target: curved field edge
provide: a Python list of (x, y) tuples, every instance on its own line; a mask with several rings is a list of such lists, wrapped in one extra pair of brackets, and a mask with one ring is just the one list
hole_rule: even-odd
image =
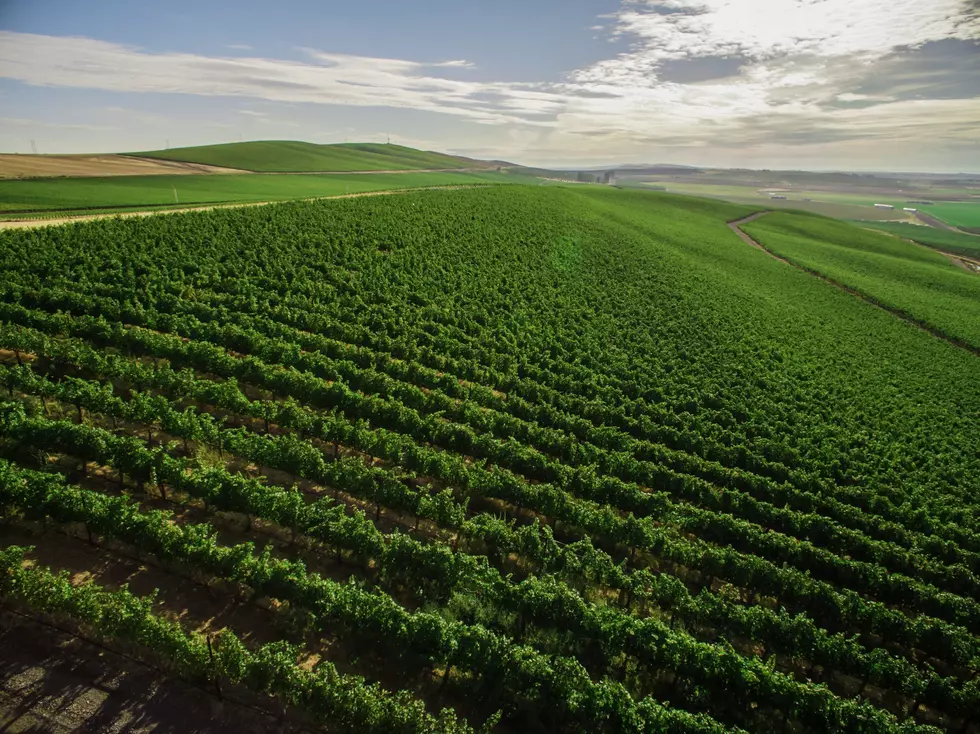
[(954, 265), (945, 256), (903, 240), (859, 228), (849, 224), (803, 214), (777, 212), (744, 225), (745, 231), (776, 255), (858, 293), (870, 301), (973, 352), (980, 351), (980, 278)]

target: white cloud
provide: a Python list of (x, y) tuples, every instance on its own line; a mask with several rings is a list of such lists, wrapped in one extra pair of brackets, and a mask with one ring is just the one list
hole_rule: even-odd
[[(616, 38), (631, 40), (630, 50), (572, 73), (563, 89), (570, 97), (556, 127), (562, 133), (580, 138), (585, 148), (595, 150), (635, 146), (705, 146), (760, 145), (764, 142), (752, 130), (762, 130), (774, 140), (795, 138), (799, 145), (830, 139), (864, 138), (870, 129), (880, 136), (905, 139), (910, 131), (950, 129), (950, 135), (959, 141), (966, 133), (954, 120), (980, 125), (980, 106), (976, 99), (952, 100), (944, 105), (903, 103), (888, 96), (856, 93), (885, 57), (938, 40), (980, 38), (980, 21), (966, 0), (687, 0), (626, 0), (613, 18)], [(725, 69), (725, 61), (739, 64), (738, 75), (718, 72), (719, 79), (679, 84), (671, 81), (670, 64), (698, 63)], [(856, 105), (842, 110), (840, 103)], [(581, 96), (583, 92), (604, 96)]]
[(847, 92), (836, 95), (835, 99), (841, 102), (881, 102), (894, 101), (894, 98), (880, 95), (874, 95), (860, 94)]
[(468, 68), (476, 68), (473, 63), (466, 60), (449, 60), (451, 61), (440, 62), (432, 64), (428, 64), (425, 66), (438, 67), (445, 67)]
[[(431, 67), (466, 68), (470, 63), (460, 60), (427, 64), (413, 61), (366, 57), (307, 50), (308, 63), (256, 57), (211, 57), (182, 53), (151, 54), (134, 47), (87, 38), (50, 36), (0, 31), (0, 76), (34, 85), (100, 89), (121, 92), (147, 92), (250, 97), (283, 102), (304, 102), (362, 106), (384, 106), (424, 110), (459, 116), (481, 123), (538, 123), (520, 114), (525, 109), (534, 114), (542, 99), (508, 85), (457, 81), (426, 74), (424, 70)], [(493, 95), (500, 101), (490, 104), (479, 95)]]
[[(544, 85), (463, 80), (472, 64), (461, 59), (431, 62), (360, 56), (305, 49), (302, 62), (251, 56), (212, 57), (179, 53), (151, 53), (133, 47), (84, 38), (60, 38), (0, 31), (0, 76), (31, 84), (137, 92), (218, 95), (275, 102), (390, 107), (444, 114), (462, 121), (501, 126), (499, 156), (535, 162), (634, 159), (639, 156), (669, 160), (671, 151), (752, 151), (786, 149), (830, 150), (918, 141), (918, 145), (965, 145), (980, 127), (980, 105), (976, 99), (912, 100), (926, 82), (910, 78), (890, 89), (866, 83), (880, 75), (888, 60), (935, 41), (980, 39), (980, 21), (973, 0), (624, 0), (620, 10), (598, 20), (613, 38), (631, 42), (628, 51), (569, 73), (563, 80)], [(287, 124), (255, 110), (239, 109), (237, 113), (274, 124)], [(443, 148), (443, 140), (421, 145)], [(459, 145), (473, 127), (461, 131)], [(679, 73), (686, 66), (697, 74)]]
[(118, 128), (113, 126), (86, 124), (58, 123), (26, 118), (4, 117), (0, 117), (0, 127), (35, 128), (89, 131), (94, 131), (101, 132), (118, 130)]
[(965, 0), (778, 0), (641, 0), (627, 3), (617, 17), (617, 33), (639, 37), (639, 50), (649, 59), (672, 59), (705, 56), (736, 55), (758, 60), (796, 54), (810, 54), (829, 57), (846, 55), (867, 58), (879, 57), (900, 46), (917, 46), (930, 41), (952, 38), (965, 39), (974, 38), (980, 30), (980, 18), (971, 17)]
[(237, 50), (249, 51), (254, 50), (252, 46), (245, 44), (228, 44), (226, 47), (230, 49)]

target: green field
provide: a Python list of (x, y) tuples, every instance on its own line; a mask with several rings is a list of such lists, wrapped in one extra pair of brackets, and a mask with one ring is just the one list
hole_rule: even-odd
[(873, 228), (903, 237), (934, 248), (971, 257), (980, 257), (980, 236), (949, 231), (927, 226), (900, 223), (882, 222), (870, 222), (856, 221), (857, 225)]
[(902, 215), (901, 209), (907, 205), (907, 199), (893, 195), (850, 193), (796, 188), (788, 189), (777, 184), (770, 186), (681, 183), (670, 181), (663, 181), (653, 184), (666, 186), (670, 192), (706, 196), (771, 201), (770, 193), (785, 195), (794, 202), (798, 203), (807, 198), (820, 203), (844, 204), (853, 206), (872, 207), (875, 203), (890, 204), (898, 209), (897, 215)]
[(92, 178), (39, 179), (15, 181), (0, 181), (0, 213), (30, 210), (70, 209), (75, 210), (121, 207), (161, 206), (239, 202), (253, 202), (329, 196), (405, 188), (523, 182), (531, 180), (517, 175), (492, 172), (432, 173), (313, 175), (222, 175), (144, 176)]
[[(668, 192), (723, 199), (735, 203), (754, 205), (764, 204), (768, 209), (794, 209), (842, 219), (878, 221), (913, 221), (915, 216), (902, 210), (906, 207), (914, 207), (955, 227), (980, 231), (980, 201), (940, 202), (930, 205), (911, 203), (921, 200), (932, 200), (938, 197), (957, 197), (976, 196), (972, 189), (933, 189), (911, 192), (907, 195), (897, 194), (869, 194), (856, 191), (828, 191), (803, 188), (788, 188), (777, 183), (770, 186), (680, 182), (668, 180), (631, 182), (624, 178), (624, 185), (649, 186), (665, 186)], [(875, 203), (893, 205), (894, 210), (875, 209)], [(772, 200), (769, 192), (787, 196), (786, 200)]]
[(963, 229), (980, 231), (980, 201), (975, 202), (959, 202), (939, 203), (921, 207), (922, 210), (955, 227)]
[[(766, 191), (776, 192), (777, 187), (769, 189), (753, 186), (664, 182), (637, 184), (643, 188), (650, 186), (663, 186), (671, 193), (716, 198), (744, 205), (759, 206), (769, 209), (789, 209), (811, 212), (819, 215), (843, 219), (865, 219), (886, 221), (907, 219), (911, 216), (901, 210), (906, 204), (899, 199), (798, 190), (778, 192), (788, 197), (784, 200), (773, 200)], [(873, 203), (890, 203), (896, 206), (895, 210), (875, 209)]]
[(980, 278), (959, 268), (942, 255), (897, 238), (858, 228), (850, 224), (816, 217), (772, 213), (747, 225), (744, 230), (774, 253), (856, 290), (882, 304), (899, 310), (920, 322), (928, 324), (952, 338), (963, 341), (980, 349)]
[[(929, 734), (975, 732), (980, 704), (980, 402), (976, 356), (744, 243), (726, 224), (758, 209), (711, 200), (594, 186), (490, 186), (99, 221), (0, 233), (0, 593), (4, 606), (4, 648), (27, 637), (20, 614), (39, 616), (257, 709), (263, 723), (369, 734), (410, 733)], [(978, 332), (976, 288), (929, 250), (816, 217), (778, 212), (747, 227), (771, 246), (812, 260), (971, 338)], [(114, 663), (105, 653), (92, 669), (107, 680)]]
[(212, 165), (258, 172), (334, 172), (472, 168), (484, 165), (479, 162), (396, 145), (355, 143), (322, 145), (298, 141), (253, 141), (134, 153), (128, 155)]

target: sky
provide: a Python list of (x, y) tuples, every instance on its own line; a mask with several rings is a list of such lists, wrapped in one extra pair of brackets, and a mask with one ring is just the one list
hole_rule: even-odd
[(320, 143), (382, 141), (465, 155), (555, 167), (653, 163), (782, 169), (980, 172), (980, 0), (385, 0), (171, 1), (119, 0), (0, 0), (0, 152), (125, 152), (243, 140), (297, 139)]

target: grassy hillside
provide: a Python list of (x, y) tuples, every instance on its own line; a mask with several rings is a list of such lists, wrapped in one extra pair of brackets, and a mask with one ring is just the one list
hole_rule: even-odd
[(827, 276), (840, 283), (860, 291), (881, 303), (900, 310), (954, 338), (961, 339), (980, 349), (980, 277), (959, 268), (942, 255), (900, 239), (858, 228), (850, 224), (802, 214), (772, 213), (745, 226), (744, 230), (773, 252), (798, 264)]
[[(980, 474), (978, 358), (745, 244), (725, 224), (753, 210), (723, 202), (601, 187), (493, 187), (96, 222), (0, 235), (0, 546), (38, 546), (0, 552), (0, 593), (6, 607), (80, 621), (84, 633), (241, 700), (248, 687), (263, 708), (304, 708), (303, 727), (363, 732), (683, 734), (786, 733), (924, 734), (972, 732), (980, 706)], [(817, 217), (777, 215), (758, 236), (828, 251), (839, 233)], [(928, 258), (887, 248), (882, 237), (850, 248), (860, 256), (948, 275)], [(142, 605), (125, 595), (156, 589), (158, 596)], [(93, 578), (106, 592), (69, 585)]]
[(953, 232), (932, 227), (894, 222), (867, 222), (861, 221), (856, 223), (860, 226), (881, 230), (934, 248), (975, 258), (980, 258), (980, 236)]
[(136, 156), (221, 166), (259, 172), (336, 172), (471, 168), (480, 166), (479, 162), (396, 145), (380, 144), (337, 144), (323, 145), (297, 141), (254, 141), (153, 151), (128, 154)]
[(23, 181), (0, 181), (0, 212), (54, 209), (81, 209), (111, 207), (167, 206), (175, 204), (175, 192), (178, 204), (198, 204), (281, 200), (430, 186), (523, 182), (529, 179), (518, 176), (493, 172), (455, 173), (409, 173), (398, 174), (306, 175), (257, 176), (251, 175), (145, 176), (66, 179), (42, 179)]

